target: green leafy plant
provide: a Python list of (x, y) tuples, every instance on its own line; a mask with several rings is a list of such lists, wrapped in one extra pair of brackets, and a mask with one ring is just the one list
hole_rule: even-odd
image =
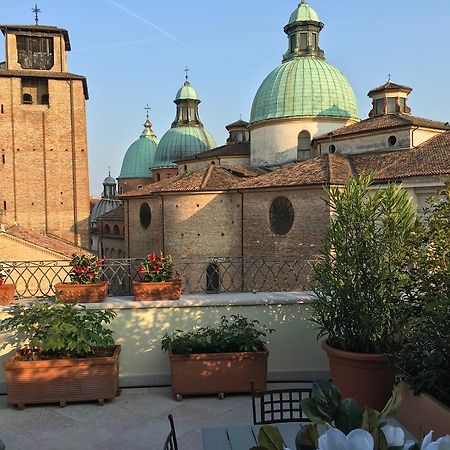
[(106, 261), (106, 259), (98, 260), (96, 256), (80, 255), (73, 254), (70, 263), (72, 267), (71, 271), (69, 272), (69, 276), (72, 283), (79, 284), (88, 284), (97, 282), (99, 279), (102, 263)]
[(173, 263), (173, 259), (171, 255), (163, 256), (164, 255), (158, 256), (154, 253), (152, 253), (143, 261), (139, 269), (139, 273), (143, 276), (145, 281), (152, 282), (161, 282), (170, 281), (175, 278), (179, 279), (179, 274), (176, 272), (174, 272)]
[(10, 270), (5, 262), (1, 261), (0, 262), (0, 285), (1, 287), (4, 283), (5, 285), (5, 281), (9, 274)]
[(5, 344), (11, 344), (18, 348), (21, 356), (25, 359), (45, 359), (82, 357), (94, 354), (99, 347), (110, 346), (114, 344), (113, 331), (107, 328), (115, 316), (115, 312), (87, 308), (80, 305), (62, 303), (55, 299), (44, 301), (34, 302), (25, 305), (19, 304), (12, 305), (9, 312), (9, 316), (0, 322), (0, 331), (8, 333)]
[(332, 187), (327, 189), (329, 206), (332, 214), (331, 223), (323, 244), (321, 261), (314, 268), (316, 302), (312, 305), (313, 311), (312, 321), (319, 327), (319, 337), (327, 336), (327, 341), (331, 346), (341, 350), (365, 353), (386, 353), (397, 347), (398, 336), (405, 324), (402, 313), (408, 301), (402, 290), (408, 282), (409, 247), (416, 228), (416, 216), (411, 206), (408, 193), (392, 183), (385, 189), (372, 189), (373, 175), (356, 177), (347, 183), (344, 188)]
[(219, 327), (214, 328), (210, 326), (200, 328), (195, 331), (189, 332), (177, 330), (170, 334), (165, 333), (162, 339), (162, 349), (165, 351), (171, 350), (173, 354), (188, 355), (194, 353), (216, 353), (239, 352), (251, 352), (262, 351), (265, 343), (264, 338), (275, 330), (263, 326), (256, 320), (251, 320), (239, 315), (232, 315), (229, 319), (222, 315)]
[(429, 208), (425, 211), (423, 219), (417, 232), (415, 245), (411, 247), (412, 259), (410, 266), (410, 282), (407, 287), (406, 292), (411, 308), (407, 327), (404, 332), (402, 347), (394, 356), (395, 364), (405, 375), (416, 393), (426, 391), (450, 407), (450, 245), (450, 187), (448, 183), (436, 196), (428, 199)]

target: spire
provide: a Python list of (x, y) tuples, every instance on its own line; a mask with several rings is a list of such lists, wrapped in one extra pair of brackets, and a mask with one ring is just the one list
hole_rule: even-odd
[(152, 124), (149, 118), (149, 111), (151, 111), (151, 107), (147, 104), (144, 108), (146, 111), (146, 120), (144, 124), (144, 129), (140, 137), (142, 138), (146, 137), (155, 141), (156, 143), (157, 137), (152, 128)]

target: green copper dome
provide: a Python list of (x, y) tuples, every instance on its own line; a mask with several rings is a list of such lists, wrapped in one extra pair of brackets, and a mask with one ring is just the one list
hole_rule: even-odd
[(153, 166), (158, 143), (158, 140), (152, 129), (151, 122), (147, 119), (144, 130), (139, 139), (132, 144), (127, 151), (123, 160), (121, 171), (118, 179), (139, 178), (152, 178), (152, 173), (151, 169)]
[(154, 167), (176, 167), (174, 161), (191, 156), (201, 152), (209, 150), (216, 147), (214, 139), (207, 130), (199, 126), (180, 126), (169, 129), (162, 138), (158, 146), (155, 158)]
[(251, 123), (272, 119), (292, 117), (311, 116), (326, 116), (359, 119), (356, 99), (353, 91), (346, 77), (335, 67), (322, 59), (314, 57), (298, 57), (287, 61), (270, 73), (264, 81), (257, 92), (252, 106)]
[(195, 90), (193, 89), (188, 80), (186, 80), (183, 85), (179, 90), (176, 96), (176, 100), (188, 99), (191, 100), (199, 100), (198, 96)]
[(295, 22), (302, 21), (311, 21), (320, 22), (319, 17), (315, 10), (310, 7), (306, 2), (302, 1), (298, 6), (298, 8), (291, 14), (289, 22), (290, 24)]

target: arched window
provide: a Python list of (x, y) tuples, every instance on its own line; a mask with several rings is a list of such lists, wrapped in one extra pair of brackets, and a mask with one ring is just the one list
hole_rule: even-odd
[(140, 208), (140, 212), (139, 214), (141, 226), (145, 229), (149, 227), (151, 222), (151, 209), (148, 203), (143, 203)]
[(311, 149), (311, 135), (308, 131), (304, 130), (299, 133), (298, 138), (298, 151), (310, 151)]
[(111, 232), (110, 228), (108, 224), (106, 224), (104, 228), (104, 234), (107, 235), (111, 234)]
[(118, 226), (116, 225), (114, 225), (113, 230), (113, 234), (116, 235), (120, 235), (120, 230)]
[(161, 176), (160, 173), (157, 173), (156, 176), (156, 180), (159, 181), (161, 180)]
[(27, 93), (24, 93), (23, 96), (23, 103), (26, 104), (31, 104), (33, 103), (33, 99), (31, 94)]

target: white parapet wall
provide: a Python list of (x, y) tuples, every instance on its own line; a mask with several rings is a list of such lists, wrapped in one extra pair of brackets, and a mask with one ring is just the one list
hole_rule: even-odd
[[(268, 371), (269, 381), (284, 381), (309, 380), (327, 377), (329, 369), (327, 359), (316, 338), (317, 331), (309, 320), (313, 295), (307, 292), (288, 292), (284, 293), (234, 293), (211, 295), (186, 295), (177, 301), (145, 302), (136, 302), (127, 297), (109, 298), (102, 304), (86, 304), (87, 308), (113, 309), (117, 314), (112, 326), (115, 332), (116, 343), (123, 345), (120, 357), (120, 383), (122, 387), (151, 386), (170, 385), (170, 371), (168, 357), (161, 349), (161, 339), (164, 333), (178, 329), (191, 331), (197, 327), (217, 324), (223, 315), (239, 314), (258, 321), (277, 331), (268, 337), (269, 356)], [(1, 348), (0, 353), (0, 362), (3, 363), (12, 352), (12, 348)], [(0, 393), (6, 393), (4, 370), (0, 371)], [(0, 307), (0, 320), (8, 316), (8, 307)], [(0, 336), (0, 347), (6, 337)]]

